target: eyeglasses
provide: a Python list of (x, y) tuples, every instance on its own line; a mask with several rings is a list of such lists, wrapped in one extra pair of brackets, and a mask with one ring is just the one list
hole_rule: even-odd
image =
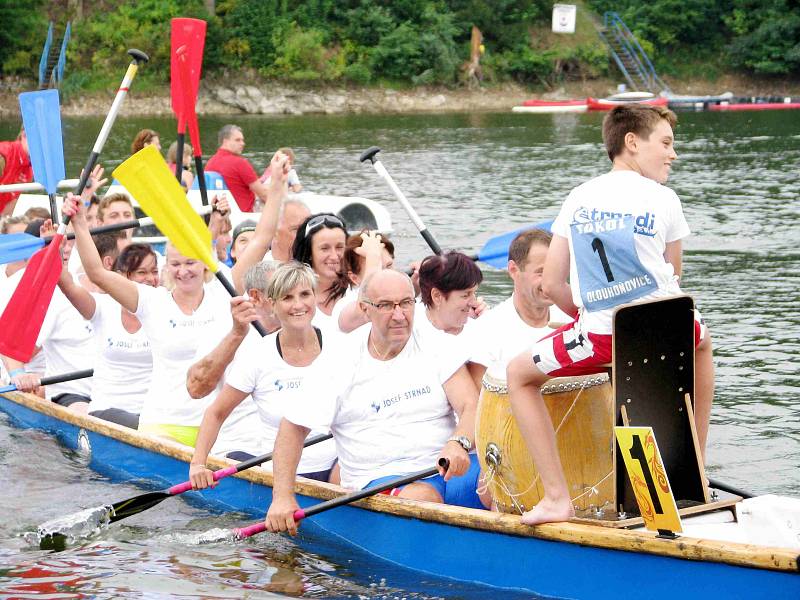
[(374, 303), (366, 299), (362, 299), (361, 301), (370, 306), (374, 307), (378, 312), (387, 314), (394, 312), (395, 308), (399, 307), (404, 312), (412, 309), (415, 305), (414, 299), (407, 298), (397, 302), (389, 301), (385, 301)]
[(310, 219), (306, 225), (304, 237), (308, 237), (312, 233), (326, 224), (345, 229), (344, 224), (340, 219), (332, 215), (326, 215), (319, 215)]

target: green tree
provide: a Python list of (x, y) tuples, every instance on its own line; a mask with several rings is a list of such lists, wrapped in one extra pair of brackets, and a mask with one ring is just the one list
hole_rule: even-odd
[(46, 38), (47, 28), (47, 19), (43, 12), (44, 0), (1, 0), (0, 5), (0, 61), (0, 75), (9, 74), (22, 74), (28, 76), (33, 76), (37, 64)]

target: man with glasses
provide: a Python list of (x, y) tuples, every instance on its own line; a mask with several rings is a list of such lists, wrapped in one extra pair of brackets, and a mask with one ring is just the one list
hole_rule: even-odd
[(428, 344), (413, 331), (414, 291), (409, 277), (399, 271), (383, 270), (367, 276), (360, 290), (360, 304), (371, 325), (348, 335), (340, 352), (341, 366), (333, 373), (319, 374), (317, 389), (309, 390), (307, 401), (291, 407), (282, 422), (275, 446), (273, 500), (266, 518), (269, 531), (297, 532), (292, 513), (297, 507), (293, 491), (296, 467), (305, 437), (310, 429), (319, 426), (330, 428), (336, 442), (343, 487), (361, 489), (436, 465), (440, 457), (449, 460), (449, 469), (440, 469), (440, 474), (391, 491), (392, 495), (413, 499), (483, 508), (476, 491), (479, 468), (475, 455), (469, 453), (473, 446), (477, 398), (477, 393), (458, 351), (448, 352), (441, 342)]
[(218, 134), (219, 148), (206, 165), (205, 170), (219, 173), (224, 179), (239, 208), (244, 212), (250, 212), (254, 210), (255, 199), (257, 196), (263, 205), (267, 205), (268, 191), (267, 185), (261, 182), (250, 162), (242, 156), (245, 146), (245, 142), (242, 130), (237, 125), (224, 125)]

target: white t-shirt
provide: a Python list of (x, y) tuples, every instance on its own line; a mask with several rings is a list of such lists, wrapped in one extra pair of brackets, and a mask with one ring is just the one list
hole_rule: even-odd
[(434, 466), (438, 454), (455, 429), (456, 417), (442, 386), (463, 363), (449, 354), (439, 354), (444, 345), (426, 345), (413, 334), (400, 354), (391, 360), (383, 361), (372, 358), (367, 348), (370, 326), (360, 328), (342, 339), (345, 346), (339, 354), (339, 367), (332, 370), (330, 377), (323, 381), (316, 379), (309, 388), (306, 402), (293, 404), (286, 408), (285, 418), (292, 422), (312, 429), (330, 427), (335, 439), (341, 470), (342, 486), (359, 490), (373, 480), (384, 476), (406, 474)]
[[(477, 338), (479, 342), (475, 347), (471, 360), (486, 367), (492, 375), (504, 379), (507, 365), (513, 358), (526, 351), (536, 342), (553, 331), (549, 326), (531, 327), (521, 318), (514, 305), (514, 295), (489, 310), (477, 320), (478, 331)], [(568, 323), (574, 321), (555, 306), (550, 306), (550, 320), (560, 323)]]
[[(327, 381), (331, 376), (331, 370), (338, 365), (337, 358), (340, 349), (332, 337), (322, 334), (322, 352), (310, 365), (303, 367), (292, 366), (283, 360), (278, 352), (276, 341), (279, 332), (255, 340), (254, 348), (247, 352), (238, 352), (226, 378), (227, 384), (244, 393), (250, 393), (260, 416), (260, 434), (265, 453), (272, 451), (281, 421), (289, 405), (306, 403), (310, 399), (305, 382), (311, 380)], [(333, 440), (319, 443), (304, 449), (297, 473), (311, 473), (330, 469), (336, 457), (335, 445)], [(327, 433), (328, 429), (316, 429), (310, 433), (310, 437)]]
[(317, 306), (314, 316), (312, 320), (312, 325), (316, 327), (322, 331), (324, 337), (326, 333), (330, 336), (339, 336), (343, 334), (339, 328), (339, 317), (342, 311), (353, 298), (351, 291), (349, 289), (343, 297), (337, 300), (333, 307), (330, 315), (326, 314)]
[(570, 281), (574, 302), (581, 310), (580, 322), (581, 330), (602, 334), (611, 334), (613, 308), (624, 303), (673, 295), (681, 293), (673, 267), (664, 257), (666, 244), (686, 237), (690, 232), (678, 197), (672, 190), (633, 171), (611, 171), (572, 189), (552, 226), (553, 233), (568, 239), (570, 254)]
[(96, 411), (115, 408), (136, 414), (140, 413), (150, 386), (153, 364), (149, 340), (143, 327), (133, 334), (129, 333), (122, 324), (122, 306), (107, 294), (93, 294), (96, 307), (90, 322), (94, 330), (95, 360), (95, 374), (92, 380), (91, 402), (90, 411)]
[(151, 384), (140, 417), (140, 424), (198, 426), (213, 397), (209, 396), (202, 399), (191, 399), (186, 388), (187, 369), (194, 363), (198, 349), (208, 335), (214, 340), (218, 332), (228, 330), (232, 323), (228, 296), (218, 291), (222, 287), (205, 285), (203, 301), (192, 315), (183, 314), (173, 299), (171, 292), (162, 287), (155, 288), (138, 283), (139, 301), (136, 313), (151, 344), (153, 367)]
[[(82, 317), (60, 290), (56, 287), (41, 328), (36, 345), (41, 347), (47, 367), (46, 376), (53, 376), (94, 367), (94, 346), (92, 325)], [(46, 386), (45, 393), (48, 400), (61, 394), (70, 393), (83, 395), (87, 397), (91, 395), (92, 378), (85, 378)]]
[[(468, 318), (461, 332), (457, 334), (452, 334), (436, 328), (430, 320), (425, 305), (420, 301), (416, 301), (414, 315), (414, 331), (424, 340), (426, 345), (433, 344), (444, 344), (442, 351), (454, 352), (462, 363), (472, 360), (473, 355), (478, 352), (478, 345), (482, 341), (480, 337), (480, 328), (478, 324), (483, 317), (476, 319)], [(453, 344), (454, 339), (459, 341)]]
[[(222, 456), (235, 451), (243, 451), (256, 456), (264, 453), (264, 445), (261, 439), (261, 425), (255, 405), (249, 395), (234, 409), (222, 425), (210, 453)], [(209, 332), (199, 345), (194, 359), (189, 366), (203, 358), (213, 350), (231, 329)], [(252, 327), (238, 349), (235, 356), (251, 354), (260, 337)], [(233, 363), (230, 363), (226, 369), (216, 387), (203, 401), (207, 400), (209, 405), (217, 398), (227, 380), (227, 376)]]

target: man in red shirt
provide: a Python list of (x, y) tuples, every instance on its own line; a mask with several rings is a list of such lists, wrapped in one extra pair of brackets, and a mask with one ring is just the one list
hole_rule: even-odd
[(267, 201), (267, 186), (259, 181), (259, 177), (248, 160), (242, 156), (245, 145), (244, 137), (241, 129), (235, 125), (225, 125), (218, 134), (219, 144), (219, 149), (209, 160), (205, 167), (205, 171), (213, 171), (221, 174), (240, 209), (245, 212), (253, 212), (256, 195), (264, 205)]
[[(29, 155), (27, 138), (23, 128), (16, 140), (0, 142), (0, 185), (32, 182), (33, 178), (32, 168)], [(0, 216), (12, 214), (18, 197), (19, 193), (6, 192), (8, 193), (0, 193)]]

